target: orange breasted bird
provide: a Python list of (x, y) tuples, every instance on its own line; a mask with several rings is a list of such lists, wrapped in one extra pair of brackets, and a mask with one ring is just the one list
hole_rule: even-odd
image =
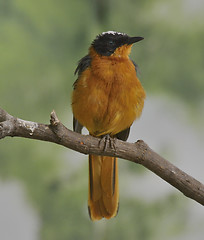
[[(90, 46), (88, 54), (80, 60), (74, 74), (78, 74), (78, 78), (74, 83), (74, 88), (72, 96), (73, 126), (75, 131), (81, 133), (82, 128), (86, 127), (91, 135), (97, 137), (102, 138), (106, 136), (126, 141), (129, 135), (130, 127), (135, 119), (140, 117), (143, 108), (145, 96), (144, 90), (137, 76), (137, 66), (129, 57), (133, 43), (137, 42), (143, 39), (142, 37), (131, 37), (126, 34), (113, 31), (107, 31), (97, 36)], [(89, 155), (89, 183), (88, 206), (90, 218), (93, 220), (99, 220), (102, 218), (111, 218), (117, 215), (119, 203), (118, 174), (118, 163), (116, 157)]]

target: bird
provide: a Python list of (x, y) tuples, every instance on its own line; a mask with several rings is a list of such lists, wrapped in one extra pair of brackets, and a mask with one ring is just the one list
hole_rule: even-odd
[[(135, 119), (139, 118), (143, 109), (145, 97), (145, 92), (143, 87), (137, 76), (137, 66), (134, 61), (130, 59), (129, 55), (133, 44), (144, 39), (143, 37), (131, 37), (125, 33), (113, 31), (107, 31), (96, 36), (88, 50), (88, 54), (79, 61), (75, 72), (78, 76), (73, 85), (72, 99), (73, 125), (74, 132), (82, 133), (83, 126), (88, 130), (90, 135), (103, 139), (118, 139), (126, 141), (129, 135), (130, 128)], [(94, 221), (104, 218), (109, 219), (116, 216), (118, 212), (119, 204), (118, 169), (118, 160), (116, 157), (92, 155), (89, 155), (89, 180), (88, 203), (89, 217)]]

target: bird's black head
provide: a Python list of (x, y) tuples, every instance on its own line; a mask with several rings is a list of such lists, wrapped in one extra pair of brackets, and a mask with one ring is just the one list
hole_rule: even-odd
[(96, 39), (92, 42), (92, 46), (98, 54), (105, 56), (109, 56), (114, 53), (114, 52), (117, 48), (122, 46), (126, 44), (127, 45), (132, 45), (132, 44), (141, 40), (143, 40), (143, 37), (130, 37), (126, 34), (113, 31), (107, 31), (109, 32), (104, 32), (96, 37)]

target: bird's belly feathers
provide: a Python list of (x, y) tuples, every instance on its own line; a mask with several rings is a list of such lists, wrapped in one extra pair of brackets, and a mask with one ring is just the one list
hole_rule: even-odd
[(78, 81), (77, 86), (73, 93), (72, 100), (72, 105), (74, 116), (81, 124), (87, 128), (92, 135), (98, 136), (106, 134), (114, 135), (130, 126), (136, 118), (140, 116), (143, 107), (145, 95), (143, 88), (136, 75), (133, 64), (128, 68), (120, 64), (119, 68), (113, 70), (109, 68), (104, 71), (104, 65), (103, 67), (103, 71), (100, 75), (100, 68), (96, 74), (89, 69), (85, 70)]

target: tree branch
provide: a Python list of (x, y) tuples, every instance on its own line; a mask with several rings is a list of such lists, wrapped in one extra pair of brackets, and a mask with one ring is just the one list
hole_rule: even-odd
[(179, 190), (186, 196), (194, 200), (203, 205), (204, 205), (204, 185), (169, 162), (153, 151), (147, 144), (140, 140), (135, 143), (130, 143), (117, 140), (115, 142), (115, 149), (111, 148), (109, 145), (104, 152), (103, 146), (99, 145), (100, 139), (87, 135), (87, 136), (76, 133), (66, 128), (58, 119), (54, 110), (51, 114), (50, 124), (49, 125), (23, 120), (12, 116), (2, 109), (0, 107), (0, 140), (7, 136), (16, 137), (21, 137), (52, 142), (66, 147), (84, 154), (94, 154), (99, 155), (114, 156), (128, 160), (142, 165), (150, 170)]

